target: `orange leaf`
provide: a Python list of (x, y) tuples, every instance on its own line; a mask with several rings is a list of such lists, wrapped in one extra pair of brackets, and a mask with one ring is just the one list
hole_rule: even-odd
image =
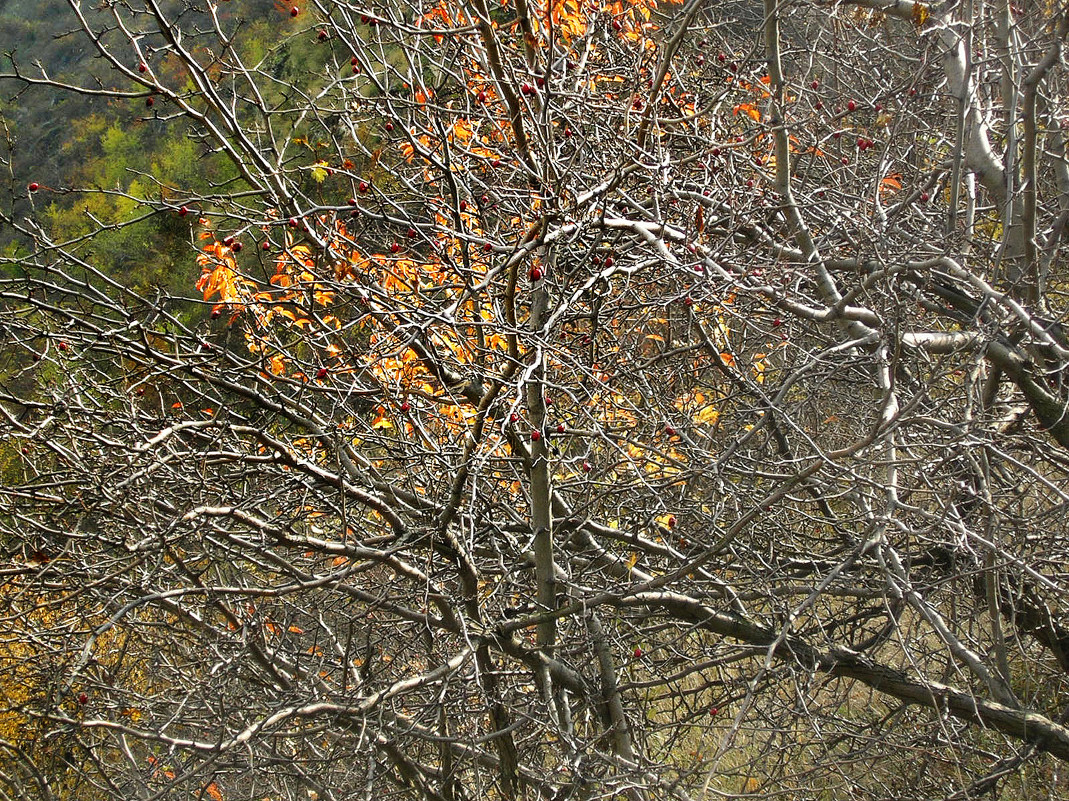
[(761, 114), (753, 104), (748, 104), (745, 103), (734, 106), (733, 111), (735, 117), (739, 115), (740, 111), (744, 113), (756, 122), (760, 122), (761, 118)]

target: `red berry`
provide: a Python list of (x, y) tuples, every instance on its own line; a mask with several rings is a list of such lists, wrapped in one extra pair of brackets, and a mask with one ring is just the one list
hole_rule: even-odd
[(524, 83), (521, 87), (522, 94), (527, 95), (533, 95), (535, 92), (534, 87), (528, 83)]
[(299, 223), (298, 222), (297, 218), (290, 218), (288, 222), (289, 226), (292, 228), (297, 228)]
[(410, 403), (406, 401), (401, 404), (400, 408), (402, 412), (406, 412), (410, 411), (411, 407)]
[(541, 440), (542, 436), (538, 430), (531, 431), (531, 441), (537, 442)]
[(724, 53), (722, 52), (721, 52), (717, 54), (717, 60), (722, 63), (726, 61), (726, 57)]
[(778, 317), (773, 320), (773, 327), (780, 327), (782, 324), (782, 319)]
[(817, 110), (822, 110), (823, 106), (823, 105), (821, 101), (817, 101), (814, 105), (814, 109)]
[(536, 86), (541, 89), (545, 87), (545, 78), (542, 76), (538, 76), (536, 79)]
[(563, 423), (561, 423), (557, 425), (556, 430), (558, 434), (562, 434), (565, 433), (565, 427)]
[(668, 528), (674, 528), (677, 522), (675, 516), (669, 516), (667, 523)]
[(874, 110), (878, 113), (882, 111), (882, 105), (879, 103), (875, 103), (874, 106)]
[(243, 247), (242, 243), (239, 241), (234, 241), (230, 246), (232, 252), (237, 253), (241, 251)]
[(320, 380), (324, 379), (328, 376), (328, 371), (326, 367), (322, 367), (317, 370), (316, 374), (316, 378)]
[(709, 709), (709, 715), (711, 716), (715, 716), (718, 714), (719, 710), (716, 706), (711, 706)]
[(614, 258), (610, 255), (605, 257), (604, 263), (605, 267), (609, 268), (613, 266), (614, 262)]
[(87, 693), (83, 692), (77, 696), (78, 703), (84, 705), (88, 703), (89, 697)]
[(582, 468), (584, 472), (590, 472), (592, 468), (591, 464), (587, 461), (582, 462)]
[(147, 70), (147, 65), (143, 62), (139, 64), (138, 69), (140, 73), (145, 73)]
[(135, 392), (136, 395), (140, 397), (144, 396), (145, 392), (145, 391), (144, 387), (138, 387)]
[(847, 104), (847, 110), (851, 112), (855, 111), (857, 107), (857, 103), (853, 100), (849, 100)]
[(705, 62), (705, 57), (700, 55), (696, 60), (696, 65), (699, 66), (703, 66)]
[(356, 56), (352, 56), (354, 57), (351, 57), (350, 63), (353, 67), (358, 65), (358, 60)]
[(390, 246), (390, 251), (395, 254), (400, 251), (401, 247), (398, 242), (393, 242)]
[(365, 193), (368, 191), (369, 187), (368, 183), (365, 181), (360, 181), (358, 185), (358, 191), (361, 193)]
[(618, 32), (622, 30), (622, 23), (617, 19), (612, 19), (612, 25), (613, 29)]
[(270, 242), (265, 240), (262, 244), (261, 247), (263, 251), (267, 251), (270, 250)]
[(491, 161), (491, 166), (495, 168), (500, 167), (501, 165), (501, 160), (498, 158), (496, 158)]
[(148, 108), (153, 106), (155, 101), (153, 97), (149, 96), (151, 97), (146, 98), (145, 104)]
[(640, 647), (636, 646), (633, 651), (633, 656), (637, 659), (642, 657), (642, 650)]
[(324, 41), (328, 38), (328, 34), (326, 30), (320, 29), (317, 34), (317, 37), (320, 42)]
[(535, 267), (531, 269), (529, 274), (532, 281), (537, 281), (543, 278), (544, 273), (540, 267)]
[(183, 217), (187, 215), (189, 211), (189, 210), (186, 206), (182, 206), (178, 211), (179, 216)]
[(672, 426), (668, 425), (669, 426), (665, 426), (665, 432), (667, 436), (671, 437), (675, 436), (677, 432)]
[(479, 103), (483, 103), (487, 102), (488, 94), (484, 91), (479, 91), (476, 96)]
[(37, 182), (33, 182), (28, 185), (29, 192), (35, 192), (39, 190), (39, 185)]
[(812, 90), (816, 90), (819, 86), (819, 82), (817, 80), (813, 80), (810, 85)]
[(293, 6), (290, 10), (290, 16), (293, 17), (297, 17), (299, 14), (299, 9), (297, 6)]
[(483, 248), (484, 252), (491, 252), (493, 249), (493, 245), (491, 242), (488, 242), (484, 243)]
[(916, 96), (917, 92), (918, 91), (914, 88), (910, 88), (908, 93), (910, 97), (912, 97)]
[(64, 341), (60, 341), (57, 346), (60, 351), (66, 351), (68, 348), (68, 344)]
[(466, 200), (459, 200), (459, 211), (464, 212), (468, 209), (468, 204)]
[(928, 202), (930, 198), (930, 196), (928, 192), (922, 192), (920, 196), (920, 200), (923, 202)]
[(684, 297), (683, 302), (685, 306), (690, 307), (693, 305), (693, 301), (691, 297), (687, 296), (688, 297)]
[(511, 413), (510, 416), (510, 422), (514, 423), (518, 421), (519, 417), (517, 413)]
[(220, 309), (213, 309), (210, 314), (211, 320), (216, 320), (220, 318), (222, 313)]

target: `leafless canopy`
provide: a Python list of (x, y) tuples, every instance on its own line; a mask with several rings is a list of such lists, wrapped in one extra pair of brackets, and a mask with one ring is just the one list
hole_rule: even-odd
[[(0, 489), (0, 799), (623, 798), (977, 798), (987, 793), (1067, 795), (1069, 647), (1066, 229), (1069, 213), (1063, 46), (1069, 20), (1060, 2), (870, 0), (652, 3), (518, 0), (376, 5), (319, 0), (297, 9), (205, 0), (70, 1), (69, 28), (100, 56), (82, 81), (62, 80), (15, 52), (0, 83), (8, 97), (36, 85), (109, 100), (155, 133), (184, 136), (202, 162), (226, 164), (225, 178), (185, 182), (161, 173), (128, 174), (121, 186), (30, 186), (13, 149), (2, 223), (16, 235), (1, 259)], [(188, 232), (189, 279), (177, 293), (135, 284), (99, 255), (109, 236), (163, 220)], [(84, 229), (60, 231), (48, 221), (50, 202), (86, 207)], [(101, 196), (122, 211), (105, 220), (89, 208)], [(277, 39), (263, 45), (256, 18), (270, 15)]]

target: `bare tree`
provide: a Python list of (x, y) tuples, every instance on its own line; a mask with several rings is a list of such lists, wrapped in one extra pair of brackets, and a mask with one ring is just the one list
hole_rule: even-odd
[[(227, 165), (198, 185), (152, 171), (116, 187), (41, 187), (8, 165), (28, 191), (3, 218), (18, 237), (3, 262), (3, 637), (0, 641), (0, 785), (7, 798), (700, 798), (782, 793), (799, 798), (967, 798), (1035, 790), (1063, 798), (1069, 637), (1066, 616), (1067, 397), (1063, 245), (1069, 202), (1063, 126), (1065, 8), (1004, 0), (716, 3), (546, 2), (360, 5), (330, 0), (270, 12), (285, 35), (264, 49), (237, 3), (70, 3), (71, 23), (107, 68), (75, 85), (12, 57), (4, 86), (40, 85), (127, 103), (156, 132), (183, 131), (207, 163)], [(164, 220), (185, 230), (201, 279), (178, 294), (136, 287), (99, 253), (114, 234)], [(114, 199), (120, 212), (62, 236), (48, 222), (46, 200)]]

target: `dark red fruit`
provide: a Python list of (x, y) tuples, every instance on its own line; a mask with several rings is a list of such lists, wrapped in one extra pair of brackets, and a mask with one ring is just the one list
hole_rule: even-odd
[(322, 367), (317, 370), (316, 374), (316, 378), (320, 380), (324, 379), (328, 376), (328, 371), (326, 367)]
[(365, 181), (360, 181), (358, 185), (358, 191), (361, 193), (365, 193), (368, 191), (369, 187), (368, 183)]
[(317, 37), (320, 42), (326, 41), (329, 35), (326, 30), (320, 29), (317, 34)]
[(230, 246), (232, 252), (237, 253), (241, 251), (243, 247), (242, 243), (239, 241), (234, 241)]
[(148, 108), (154, 106), (154, 102), (155, 102), (154, 98), (150, 96), (150, 97), (146, 98), (145, 104)]
[(398, 242), (393, 242), (390, 246), (390, 251), (395, 254), (400, 251), (401, 247)]
[(39, 185), (37, 182), (33, 182), (28, 185), (29, 192), (35, 192), (39, 190)]
[(531, 281), (537, 281), (542, 279), (544, 274), (541, 268), (535, 267), (531, 269), (530, 274)]
[(77, 696), (78, 703), (84, 705), (88, 703), (89, 697), (87, 693), (83, 692)]
[(266, 251), (270, 250), (270, 244), (268, 241), (264, 241), (261, 246), (262, 250)]
[(140, 63), (138, 67), (138, 71), (141, 73), (145, 73), (147, 70), (147, 66), (144, 62)]
[(189, 211), (189, 210), (186, 206), (182, 206), (178, 211), (179, 216), (183, 217), (187, 215)]
[(294, 6), (290, 8), (290, 16), (293, 17), (297, 17), (299, 14), (299, 8), (296, 6)]
[(535, 442), (540, 441), (542, 437), (541, 432), (535, 430), (531, 432), (531, 440)]
[(851, 112), (855, 111), (857, 107), (857, 103), (853, 100), (849, 100), (847, 104), (847, 110)]
[(565, 427), (563, 423), (557, 425), (556, 430), (558, 434), (563, 434), (565, 431)]
[(410, 411), (411, 407), (410, 403), (406, 401), (401, 404), (400, 408), (402, 412), (406, 412)]

